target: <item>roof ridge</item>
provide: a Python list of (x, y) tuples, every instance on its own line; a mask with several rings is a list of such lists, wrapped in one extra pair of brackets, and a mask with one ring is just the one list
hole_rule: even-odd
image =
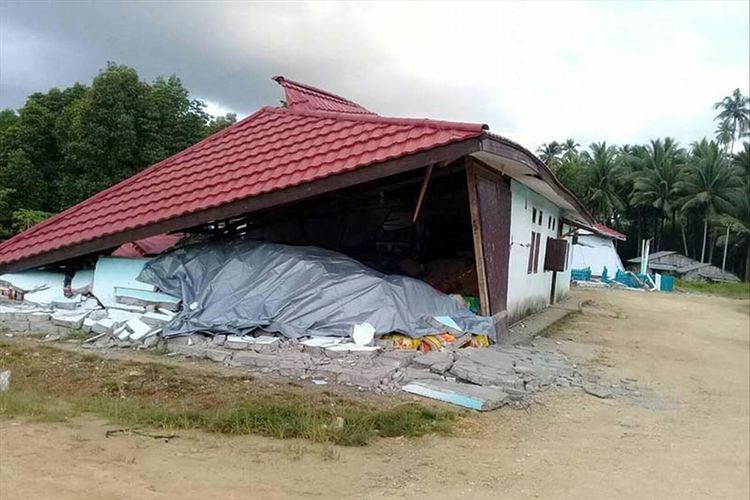
[(329, 107), (345, 113), (375, 115), (376, 114), (357, 103), (348, 99), (325, 90), (284, 78), (283, 76), (276, 76), (272, 78), (284, 89), (287, 107), (290, 109), (298, 109), (325, 110)]
[(280, 75), (278, 75), (271, 78), (282, 86), (285, 82), (300, 88), (301, 90), (314, 92), (330, 98), (338, 100), (344, 103), (356, 106), (361, 107), (358, 103), (333, 93), (313, 86), (288, 79)]
[(328, 111), (306, 110), (276, 107), (270, 109), (271, 112), (292, 114), (306, 116), (367, 123), (377, 123), (410, 126), (421, 126), (441, 130), (452, 130), (473, 131), (480, 133), (489, 129), (488, 124), (465, 122), (457, 122), (441, 120), (435, 120), (423, 118), (410, 118), (388, 117), (371, 114), (344, 113)]

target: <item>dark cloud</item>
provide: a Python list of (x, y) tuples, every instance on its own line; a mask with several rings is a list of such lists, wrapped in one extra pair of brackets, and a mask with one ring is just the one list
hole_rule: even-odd
[(143, 79), (176, 73), (193, 95), (244, 115), (264, 105), (279, 103), (283, 93), (269, 78), (277, 74), (331, 90), (385, 115), (486, 122), (496, 131), (531, 144), (574, 136), (581, 142), (606, 139), (612, 142), (634, 142), (683, 130), (685, 142), (713, 132), (711, 104), (738, 86), (748, 86), (748, 5), (741, 3), (644, 4), (635, 9), (616, 3), (521, 3), (271, 2), (9, 2), (0, 2), (0, 107), (20, 107), (29, 93), (89, 81), (109, 60), (135, 67)]

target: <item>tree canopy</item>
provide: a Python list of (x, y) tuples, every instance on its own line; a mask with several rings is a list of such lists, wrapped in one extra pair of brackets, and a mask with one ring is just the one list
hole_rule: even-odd
[(214, 118), (205, 112), (205, 103), (192, 98), (177, 76), (159, 77), (151, 82), (142, 81), (135, 69), (110, 62), (88, 85), (76, 84), (64, 90), (54, 88), (45, 93), (33, 93), (19, 110), (0, 110), (0, 240), (28, 227), (52, 214), (63, 210), (226, 127), (237, 120), (233, 114)]
[(750, 278), (750, 145), (747, 139), (750, 128), (750, 100), (737, 89), (714, 105), (717, 113), (716, 141), (704, 137), (685, 148), (669, 137), (653, 139), (646, 144), (614, 146), (595, 142), (582, 152), (574, 139), (544, 143), (538, 150), (540, 157), (556, 174), (559, 180), (578, 196), (591, 213), (600, 221), (628, 235), (628, 242), (621, 250), (626, 258), (637, 255), (641, 238), (654, 238), (653, 250), (676, 250), (703, 262), (724, 263), (712, 250), (728, 245), (729, 269)]

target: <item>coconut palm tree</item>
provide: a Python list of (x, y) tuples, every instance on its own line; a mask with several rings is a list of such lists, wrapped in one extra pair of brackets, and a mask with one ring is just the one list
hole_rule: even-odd
[(683, 195), (677, 202), (685, 211), (694, 208), (699, 208), (703, 211), (704, 224), (701, 262), (705, 261), (706, 244), (709, 220), (713, 214), (731, 212), (732, 206), (741, 185), (739, 176), (722, 153), (717, 142), (704, 139), (693, 144), (691, 154), (685, 174), (677, 184), (677, 188)]
[(540, 158), (551, 170), (555, 171), (559, 164), (560, 156), (563, 150), (560, 144), (556, 141), (551, 141), (551, 142), (542, 144), (537, 150)]
[(728, 122), (731, 124), (733, 132), (730, 151), (734, 150), (735, 133), (742, 137), (750, 130), (750, 98), (742, 95), (740, 89), (735, 89), (731, 95), (714, 104), (714, 109), (721, 110), (715, 119)]
[[(676, 202), (680, 198), (677, 185), (685, 164), (685, 152), (674, 139), (668, 137), (663, 140), (652, 140), (649, 144), (635, 149), (633, 155), (633, 162), (638, 164), (638, 168), (632, 173), (633, 186), (630, 201), (632, 206), (654, 208), (654, 225), (657, 236), (656, 249), (659, 250), (664, 223), (664, 218), (671, 215), (673, 226), (675, 222), (676, 210)], [(657, 230), (661, 225), (661, 231)]]
[(723, 120), (716, 129), (715, 134), (716, 139), (718, 143), (724, 146), (724, 150), (728, 155), (730, 152), (730, 147), (734, 141), (735, 133), (732, 124), (729, 120)]
[(593, 143), (589, 146), (590, 152), (584, 152), (583, 157), (586, 163), (588, 172), (588, 186), (585, 200), (593, 214), (601, 220), (607, 223), (611, 223), (617, 212), (624, 210), (624, 204), (617, 192), (617, 187), (622, 173), (618, 160), (617, 148), (613, 146), (608, 146), (605, 141), (600, 143)]
[(580, 144), (573, 139), (569, 138), (560, 146), (563, 153), (563, 159), (570, 158), (577, 155)]

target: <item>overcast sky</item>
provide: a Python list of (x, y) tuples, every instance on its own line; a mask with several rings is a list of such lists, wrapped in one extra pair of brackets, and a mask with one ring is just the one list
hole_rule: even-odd
[(750, 2), (630, 2), (372, 3), (128, 2), (14, 2), (0, 1), (0, 107), (20, 107), (29, 93), (89, 81), (109, 60), (135, 67), (144, 79), (176, 73), (193, 95), (207, 102), (213, 112), (236, 111), (240, 117), (283, 98), (281, 90), (270, 78), (278, 74), (341, 94), (383, 115), (421, 117), (489, 123), (492, 130), (534, 148), (544, 141), (574, 137), (584, 145), (595, 139), (628, 144), (670, 134), (685, 143), (714, 132), (712, 104), (738, 87), (750, 94)]

